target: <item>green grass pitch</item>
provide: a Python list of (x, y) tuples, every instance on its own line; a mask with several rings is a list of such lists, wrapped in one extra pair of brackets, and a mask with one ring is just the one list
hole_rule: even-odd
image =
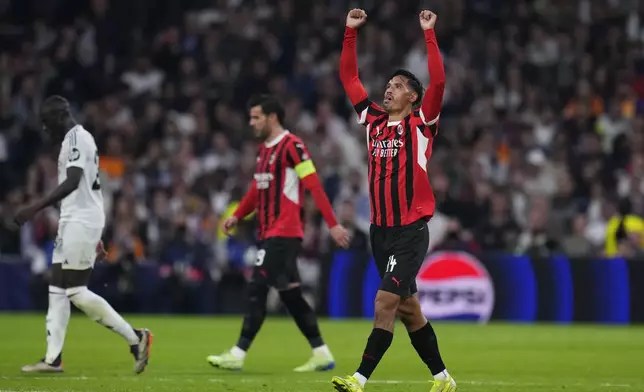
[[(218, 353), (234, 345), (241, 322), (240, 318), (192, 317), (127, 317), (133, 325), (148, 327), (154, 334), (151, 362), (145, 373), (139, 376), (132, 375), (133, 363), (126, 344), (115, 334), (93, 323), (80, 314), (73, 315), (68, 331), (64, 359), (66, 373), (58, 375), (26, 375), (20, 373), (20, 367), (40, 358), (44, 352), (44, 315), (5, 315), (0, 315), (0, 392), (19, 391), (245, 391), (305, 392), (332, 391), (330, 376), (350, 374), (356, 369), (370, 327), (370, 321), (321, 321), (321, 329), (336, 358), (337, 368), (332, 372), (309, 374), (295, 374), (290, 370), (306, 361), (310, 353), (309, 347), (290, 319), (269, 317), (249, 354), (243, 372), (229, 373), (211, 368), (204, 359), (209, 354)], [(443, 355), (451, 373), (458, 380), (460, 392), (472, 391), (481, 392), (503, 391), (536, 392), (644, 391), (644, 327), (563, 326), (494, 324), (486, 325), (437, 323), (435, 327), (438, 333)], [(374, 374), (366, 391), (429, 391), (429, 373), (413, 351), (403, 327), (399, 323), (393, 345)]]

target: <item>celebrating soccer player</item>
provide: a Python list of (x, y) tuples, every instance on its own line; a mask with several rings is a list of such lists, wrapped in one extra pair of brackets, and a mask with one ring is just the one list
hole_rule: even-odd
[(434, 330), (421, 311), (420, 304), (415, 294), (417, 290), (415, 280), (428, 249), (429, 237), (427, 222), (434, 213), (435, 201), (426, 170), (427, 162), (431, 155), (433, 139), (436, 135), (445, 82), (444, 69), (434, 30), (436, 15), (429, 11), (422, 11), (419, 16), (420, 24), (424, 32), (427, 49), (430, 84), (424, 96), (422, 84), (411, 72), (404, 70), (395, 71), (387, 84), (382, 107), (372, 102), (359, 79), (356, 52), (357, 29), (366, 22), (367, 15), (363, 10), (355, 9), (348, 13), (340, 63), (340, 79), (358, 115), (358, 122), (366, 127), (369, 153), (369, 172), (371, 211), (370, 239), (375, 261), (382, 281), (376, 297), (374, 326), (366, 345), (360, 366), (354, 376), (334, 377), (332, 381), (336, 390), (344, 392), (361, 392), (369, 378), (392, 342), (396, 315), (404, 323), (413, 346), (434, 377), (432, 392), (454, 392), (457, 385), (448, 373), (440, 355)]
[(62, 351), (70, 315), (70, 302), (97, 322), (122, 336), (128, 343), (135, 360), (135, 373), (140, 373), (147, 367), (152, 336), (147, 329), (134, 329), (101, 297), (90, 291), (87, 287), (95, 261), (106, 257), (102, 246), (101, 237), (105, 222), (105, 216), (99, 176), (99, 161), (97, 147), (93, 136), (73, 119), (68, 101), (60, 96), (53, 96), (46, 99), (42, 105), (40, 115), (45, 128), (57, 142), (62, 142), (58, 160), (58, 187), (43, 199), (18, 211), (15, 218), (17, 224), (22, 224), (29, 220), (40, 210), (61, 201), (60, 217), (52, 264), (52, 275), (49, 288), (49, 306), (46, 318), (47, 336), (47, 348), (45, 358), (34, 364), (21, 368), (26, 372), (62, 372)]
[(300, 251), (303, 234), (301, 215), (305, 188), (309, 190), (330, 230), (331, 236), (338, 245), (347, 248), (350, 238), (345, 228), (338, 224), (330, 203), (317, 176), (315, 167), (304, 144), (299, 138), (283, 128), (284, 109), (276, 99), (270, 96), (260, 96), (250, 99), (250, 124), (262, 143), (259, 149), (255, 174), (250, 189), (241, 202), (234, 215), (224, 221), (224, 229), (227, 233), (243, 218), (256, 210), (259, 223), (259, 235), (262, 245), (258, 253), (251, 281), (248, 290), (249, 303), (237, 345), (222, 355), (207, 357), (208, 362), (215, 367), (228, 370), (241, 370), (246, 354), (265, 319), (267, 294), (271, 286), (278, 290), (281, 300), (312, 347), (314, 353), (308, 362), (294, 370), (298, 372), (323, 371), (333, 369), (335, 365), (332, 354), (322, 339), (315, 314), (302, 295), (296, 257)]

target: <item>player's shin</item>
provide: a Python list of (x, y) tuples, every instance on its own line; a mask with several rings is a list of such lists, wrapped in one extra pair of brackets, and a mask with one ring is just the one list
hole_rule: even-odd
[(354, 376), (360, 383), (363, 387), (392, 343), (393, 337), (393, 329), (397, 307), (400, 300), (400, 296), (390, 293), (380, 290), (376, 297), (374, 328), (368, 339), (364, 352), (360, 366)]
[[(326, 347), (322, 338), (315, 313), (303, 296), (302, 289), (298, 286), (287, 290), (280, 291), (280, 298), (302, 333), (307, 339), (313, 350), (321, 351), (321, 347)], [(325, 354), (331, 355), (327, 347)]]
[(445, 381), (449, 379), (449, 375), (441, 357), (435, 332), (429, 321), (424, 316), (417, 298), (413, 296), (401, 302), (397, 313), (403, 323), (406, 327), (412, 344), (420, 358), (428, 367), (435, 379)]
[(429, 369), (436, 380), (447, 381), (450, 377), (441, 356), (439, 349), (436, 334), (428, 320), (423, 327), (413, 332), (408, 333), (412, 344), (419, 356)]
[(70, 301), (67, 296), (65, 289), (54, 286), (49, 286), (49, 299), (48, 312), (46, 318), (47, 340), (47, 349), (45, 357), (45, 362), (49, 364), (59, 365), (61, 355), (64, 344), (66, 332), (70, 316)]
[(322, 339), (316, 316), (314, 311), (304, 298), (301, 288), (299, 286), (280, 291), (280, 297), (302, 333), (307, 339), (313, 350), (313, 356), (304, 364), (295, 368), (294, 371), (299, 372), (327, 371), (335, 368), (335, 362), (330, 350)]
[(85, 287), (74, 287), (66, 290), (67, 295), (73, 304), (95, 321), (120, 335), (127, 341), (130, 346), (139, 344), (140, 339), (133, 328), (102, 298), (89, 290)]
[[(266, 317), (266, 304), (268, 292), (268, 286), (254, 282), (249, 285), (249, 299), (248, 309), (245, 315), (239, 340), (236, 346), (233, 350), (237, 352), (238, 356), (243, 357), (250, 348), (257, 334), (261, 328)], [(236, 348), (240, 350), (234, 350)]]

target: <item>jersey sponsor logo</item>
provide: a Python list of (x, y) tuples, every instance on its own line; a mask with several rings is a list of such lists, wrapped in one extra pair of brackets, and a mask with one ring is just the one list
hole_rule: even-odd
[(69, 156), (68, 158), (69, 162), (73, 162), (79, 160), (80, 158), (80, 152), (76, 147), (72, 148), (69, 154)]
[(430, 319), (470, 319), (485, 323), (490, 319), (494, 305), (494, 286), (487, 270), (477, 258), (467, 252), (450, 251), (446, 252), (439, 252), (428, 255), (423, 264), (417, 278), (419, 298), (424, 315)]
[(257, 189), (268, 189), (270, 185), (270, 182), (274, 179), (274, 175), (271, 173), (254, 173), (254, 178), (256, 182)]
[(400, 148), (404, 147), (404, 143), (401, 139), (387, 140), (379, 140), (371, 139), (371, 155), (374, 157), (394, 157), (398, 155)]

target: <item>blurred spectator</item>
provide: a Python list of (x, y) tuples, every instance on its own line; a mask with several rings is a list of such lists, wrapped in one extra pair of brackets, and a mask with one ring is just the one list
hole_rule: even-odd
[(585, 235), (587, 222), (587, 217), (583, 214), (577, 214), (572, 221), (571, 233), (562, 240), (561, 247), (563, 252), (571, 258), (581, 258), (591, 256), (594, 252), (593, 246), (588, 240)]
[(605, 255), (611, 257), (619, 255), (627, 256), (633, 256), (641, 253), (644, 248), (644, 220), (638, 216), (634, 215), (631, 201), (628, 199), (619, 200), (617, 213), (608, 221), (606, 232)]
[[(46, 7), (33, 0), (10, 0), (0, 10), (0, 180), (0, 211), (10, 211), (19, 203), (49, 191), (56, 184), (56, 147), (43, 137), (37, 115), (40, 101), (49, 94), (62, 94), (71, 100), (78, 120), (95, 135), (99, 147), (101, 178), (107, 213), (106, 243), (112, 264), (150, 261), (174, 266), (177, 259), (215, 260), (193, 268), (216, 280), (224, 274), (246, 268), (254, 250), (253, 229), (246, 226), (231, 240), (213, 230), (218, 220), (232, 210), (251, 181), (256, 159), (254, 143), (246, 126), (246, 99), (254, 93), (271, 92), (287, 106), (287, 128), (301, 136), (309, 147), (330, 198), (359, 234), (367, 232), (370, 220), (364, 133), (337, 80), (337, 64), (348, 1), (324, 0), (312, 3), (293, 0), (192, 2), (139, 0), (134, 8), (127, 2), (96, 0), (71, 8), (64, 2), (48, 2)], [(436, 194), (437, 210), (432, 226), (432, 246), (475, 250), (500, 250), (545, 255), (562, 248), (576, 254), (616, 254), (621, 243), (639, 249), (632, 225), (644, 212), (644, 18), (635, 1), (620, 0), (518, 1), (500, 10), (496, 0), (436, 0), (430, 3), (440, 16), (436, 31), (446, 67), (447, 79), (440, 129), (428, 170)], [(361, 31), (359, 49), (361, 78), (374, 101), (381, 97), (387, 78), (394, 68), (405, 65), (427, 83), (422, 35), (417, 23), (416, 2), (366, 1), (371, 22)], [(3, 212), (0, 224), (0, 252), (34, 256), (52, 246), (57, 212), (51, 208), (19, 233)], [(307, 202), (304, 213), (306, 229), (302, 257), (316, 264), (329, 249), (317, 210)], [(616, 198), (629, 198), (632, 207), (626, 219), (613, 211)], [(189, 286), (196, 275), (170, 269), (171, 275)], [(205, 256), (186, 255), (185, 247), (199, 247)], [(614, 239), (624, 226), (628, 241)], [(386, 23), (393, 16), (411, 23)], [(358, 233), (355, 245), (363, 247)]]

